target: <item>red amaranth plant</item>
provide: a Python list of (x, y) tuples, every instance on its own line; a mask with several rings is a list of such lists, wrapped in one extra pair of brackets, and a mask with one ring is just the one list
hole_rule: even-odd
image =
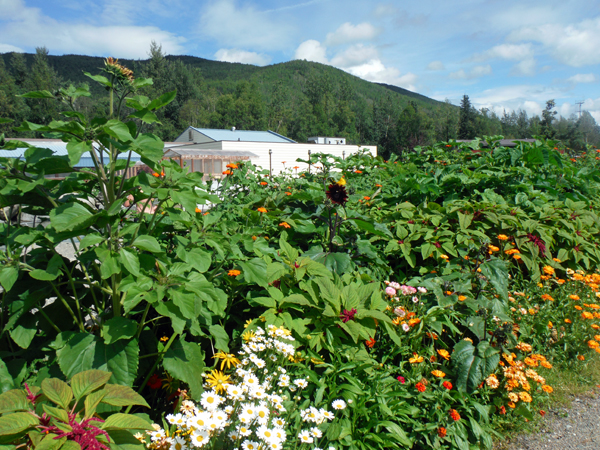
[(93, 417), (77, 422), (75, 414), (69, 414), (69, 426), (73, 429), (70, 431), (64, 431), (54, 425), (46, 428), (42, 430), (47, 433), (53, 433), (58, 435), (53, 439), (59, 439), (65, 437), (69, 440), (74, 441), (79, 444), (82, 450), (110, 450), (110, 448), (97, 440), (97, 436), (104, 435), (110, 444), (110, 438), (107, 432), (89, 423), (93, 421), (104, 423), (105, 421), (99, 418)]
[(343, 323), (345, 323), (351, 320), (354, 320), (354, 317), (357, 312), (358, 311), (354, 308), (349, 311), (345, 309), (343, 310), (341, 315), (340, 316), (341, 319)]
[(544, 241), (540, 238), (536, 236), (531, 233), (528, 233), (527, 236), (529, 240), (529, 242), (533, 242), (536, 246), (538, 246), (540, 252), (543, 254), (546, 252), (546, 247)]

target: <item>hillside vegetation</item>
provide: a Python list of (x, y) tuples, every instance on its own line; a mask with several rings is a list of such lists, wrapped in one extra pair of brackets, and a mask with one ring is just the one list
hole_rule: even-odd
[[(378, 146), (380, 154), (386, 157), (412, 150), (415, 146), (432, 144), (437, 141), (501, 135), (507, 138), (527, 138), (542, 136), (562, 141), (565, 147), (583, 149), (586, 144), (600, 143), (600, 129), (587, 111), (579, 118), (556, 118), (552, 102), (546, 116), (529, 118), (524, 111), (505, 113), (502, 118), (487, 109), (477, 110), (465, 98), (460, 108), (447, 102), (441, 102), (396, 86), (368, 82), (338, 69), (318, 63), (297, 60), (263, 67), (237, 63), (218, 62), (191, 56), (165, 56), (158, 44), (153, 44), (147, 60), (119, 60), (122, 65), (133, 70), (135, 76), (153, 78), (154, 84), (142, 90), (141, 94), (154, 98), (177, 89), (176, 99), (158, 117), (161, 123), (149, 127), (164, 140), (173, 140), (188, 126), (258, 130), (270, 129), (301, 142), (314, 135), (345, 137), (349, 143)], [(35, 55), (8, 53), (0, 55), (0, 109), (2, 115), (19, 123), (24, 120), (40, 123), (59, 116), (61, 107), (42, 99), (19, 99), (15, 95), (34, 90), (57, 91), (60, 87), (88, 85), (89, 80), (84, 73), (95, 73), (104, 66), (104, 58), (78, 55), (53, 56), (44, 48), (40, 48)], [(88, 118), (107, 109), (107, 101), (79, 97), (75, 108)], [(9, 136), (18, 136), (9, 125), (0, 128)], [(93, 94), (100, 95), (102, 88), (94, 85), (90, 87)], [(20, 137), (33, 137), (33, 133), (20, 133)]]

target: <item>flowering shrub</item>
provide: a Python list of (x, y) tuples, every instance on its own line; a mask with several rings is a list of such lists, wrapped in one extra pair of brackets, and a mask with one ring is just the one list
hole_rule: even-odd
[[(242, 335), (244, 341), (239, 360), (231, 355), (221, 354), (216, 357), (222, 360), (221, 369), (226, 363), (235, 367), (234, 375), (227, 375), (215, 370), (211, 376), (206, 377), (208, 390), (203, 393), (199, 405), (186, 399), (181, 403), (180, 412), (165, 416), (169, 426), (163, 428), (155, 424), (153, 431), (147, 432), (148, 436), (139, 435), (135, 436), (150, 449), (157, 450), (162, 449), (183, 450), (194, 447), (227, 448), (241, 448), (245, 450), (257, 450), (261, 448), (279, 450), (290, 445), (309, 444), (316, 449), (325, 445), (323, 435), (334, 418), (334, 413), (325, 408), (318, 408), (302, 401), (298, 392), (308, 387), (308, 381), (303, 378), (296, 378), (284, 368), (295, 355), (294, 339), (288, 329), (269, 325), (267, 333), (260, 327), (249, 329)], [(337, 399), (330, 404), (335, 411), (347, 408), (343, 399)]]

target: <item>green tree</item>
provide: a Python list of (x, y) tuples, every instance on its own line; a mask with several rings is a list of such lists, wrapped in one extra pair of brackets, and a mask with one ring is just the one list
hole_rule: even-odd
[(556, 107), (555, 101), (552, 99), (546, 102), (546, 106), (542, 113), (541, 128), (541, 132), (543, 136), (549, 139), (553, 138), (556, 132), (553, 126), (553, 122), (558, 112), (552, 110)]
[[(24, 82), (24, 87), (27, 91), (42, 90), (48, 91), (52, 93), (56, 92), (60, 85), (57, 73), (48, 63), (48, 49), (45, 47), (37, 47), (36, 54), (30, 71)], [(45, 123), (57, 118), (60, 108), (59, 104), (48, 99), (40, 98), (41, 99), (30, 98), (26, 101), (30, 109), (28, 116), (28, 120), (40, 123)]]
[(470, 102), (468, 95), (464, 95), (460, 105), (460, 109), (458, 131), (458, 139), (474, 139), (476, 136), (476, 113)]

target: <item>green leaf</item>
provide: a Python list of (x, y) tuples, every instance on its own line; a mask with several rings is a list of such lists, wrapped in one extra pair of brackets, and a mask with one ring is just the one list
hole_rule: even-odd
[(177, 90), (173, 90), (175, 91), (168, 92), (153, 100), (152, 100), (148, 106), (148, 109), (153, 110), (159, 109), (165, 106), (173, 101), (176, 97)]
[(67, 440), (59, 450), (81, 450), (81, 447), (77, 442), (73, 441)]
[(194, 249), (184, 252), (182, 256), (184, 261), (190, 265), (199, 272), (202, 273), (206, 272), (210, 268), (211, 262), (211, 257), (210, 253), (204, 251), (198, 248), (194, 248)]
[(145, 420), (141, 418), (134, 415), (118, 413), (110, 415), (102, 425), (101, 428), (104, 430), (118, 429), (131, 430), (153, 430), (152, 425)]
[(19, 433), (35, 426), (39, 424), (39, 420), (31, 414), (26, 412), (19, 412), (11, 414), (0, 416), (0, 436), (10, 435)]
[(462, 340), (455, 346), (452, 355), (452, 359), (456, 372), (456, 385), (458, 390), (462, 392), (470, 392), (476, 389), (481, 382), (496, 368), (500, 359), (499, 350), (490, 346), (488, 341), (481, 341), (476, 348), (468, 341)]
[(506, 262), (500, 259), (493, 259), (480, 265), (482, 275), (486, 277), (495, 288), (497, 293), (500, 295), (503, 300), (508, 301), (508, 278), (509, 280), (508, 268)]
[(21, 95), (17, 95), (17, 97), (27, 98), (46, 99), (54, 99), (55, 97), (50, 91), (46, 90), (41, 90), (39, 91), (32, 91)]
[(129, 129), (126, 124), (117, 119), (111, 119), (102, 127), (105, 132), (114, 138), (121, 141), (125, 142), (129, 142), (133, 140)]
[(45, 435), (43, 439), (36, 445), (35, 450), (58, 450), (67, 440), (66, 436), (59, 439), (55, 439), (59, 436), (53, 433)]
[(131, 386), (137, 375), (139, 356), (139, 346), (136, 338), (129, 341), (120, 340), (109, 345), (105, 344), (100, 337), (95, 336), (85, 333), (73, 333), (61, 349), (57, 350), (57, 361), (62, 371), (68, 379), (85, 370), (98, 369), (112, 373), (111, 382)]
[(127, 340), (135, 336), (138, 329), (138, 325), (136, 321), (118, 316), (120, 317), (113, 317), (105, 322), (102, 327), (102, 334), (105, 344), (109, 345), (119, 340), (125, 339)]
[(229, 336), (225, 330), (221, 325), (209, 325), (209, 331), (211, 336), (215, 338), (215, 342), (214, 346), (217, 350), (221, 350), (225, 352), (229, 352), (228, 341), (229, 343)]
[(524, 417), (525, 418), (529, 420), (533, 420), (534, 418), (531, 412), (527, 407), (526, 404), (521, 402), (518, 407), (513, 410), (513, 414)]
[(33, 407), (27, 399), (27, 395), (22, 391), (17, 389), (14, 389), (7, 391), (0, 395), (0, 415), (9, 412), (22, 411), (26, 411)]
[(99, 370), (89, 370), (78, 373), (72, 377), (70, 384), (76, 400), (79, 400), (95, 390), (98, 389), (108, 382), (111, 377), (111, 373)]
[[(0, 358), (0, 394), (6, 393), (7, 392), (15, 388), (15, 382), (9, 372), (7, 367), (5, 363)], [(2, 400), (2, 396), (0, 395), (0, 414), (4, 411), (2, 411), (3, 405)]]
[(0, 271), (0, 283), (6, 292), (10, 291), (16, 281), (17, 281), (19, 272), (17, 268), (13, 266), (4, 266)]
[(48, 263), (45, 270), (41, 269), (36, 269), (32, 270), (29, 274), (32, 278), (39, 280), (46, 281), (53, 281), (62, 273), (60, 269), (62, 265), (62, 257), (57, 253), (55, 253)]
[(132, 274), (136, 276), (140, 276), (140, 264), (137, 252), (131, 250), (126, 248), (122, 248), (119, 253), (119, 257), (121, 262), (126, 269)]
[(157, 162), (163, 157), (164, 151), (164, 144), (156, 135), (146, 133), (139, 136), (135, 140), (133, 144), (133, 150), (141, 156), (153, 162)]
[(104, 403), (115, 406), (122, 406), (137, 405), (144, 406), (149, 408), (149, 406), (143, 397), (137, 393), (131, 388), (126, 386), (120, 385), (108, 384), (103, 388), (106, 393), (102, 401)]
[(46, 404), (42, 404), (44, 412), (49, 415), (63, 422), (68, 423), (69, 421), (68, 413), (65, 409), (53, 407)]
[(50, 400), (64, 409), (69, 408), (71, 400), (73, 399), (73, 393), (68, 384), (63, 381), (56, 378), (47, 378), (42, 381), (41, 386), (44, 395)]
[(101, 75), (92, 75), (88, 72), (84, 72), (84, 76), (85, 75), (95, 81), (107, 87), (112, 87), (112, 85), (107, 78)]
[(91, 212), (81, 204), (76, 202), (71, 203), (67, 203), (59, 206), (50, 212), (50, 219), (52, 227), (59, 232), (68, 231), (80, 228), (87, 227), (92, 221), (94, 217)]
[(247, 283), (255, 283), (263, 287), (268, 287), (267, 278), (267, 266), (266, 262), (259, 258), (255, 258), (248, 261), (239, 261), (239, 265), (241, 266), (244, 279)]
[(203, 378), (197, 375), (203, 372), (204, 366), (204, 355), (198, 344), (185, 341), (182, 336), (169, 349), (165, 355), (163, 361), (163, 366), (173, 377), (182, 381), (190, 386), (191, 392), (191, 397), (198, 401), (203, 391)]
[(101, 390), (93, 392), (87, 395), (84, 402), (85, 410), (85, 417), (88, 418), (92, 417), (95, 413), (97, 407), (106, 395), (106, 391), (102, 389)]
[(162, 250), (157, 240), (153, 236), (145, 235), (140, 235), (133, 241), (132, 245), (142, 250), (145, 250), (154, 253), (161, 253)]
[(70, 165), (74, 167), (78, 164), (80, 160), (82, 155), (87, 152), (90, 152), (90, 156), (92, 156), (92, 151), (93, 149), (91, 143), (84, 141), (72, 140), (68, 142), (66, 147), (68, 152)]
[(413, 443), (408, 437), (402, 428), (396, 423), (389, 421), (382, 421), (378, 424), (383, 426), (393, 435), (394, 439), (400, 443), (408, 448), (412, 448)]

